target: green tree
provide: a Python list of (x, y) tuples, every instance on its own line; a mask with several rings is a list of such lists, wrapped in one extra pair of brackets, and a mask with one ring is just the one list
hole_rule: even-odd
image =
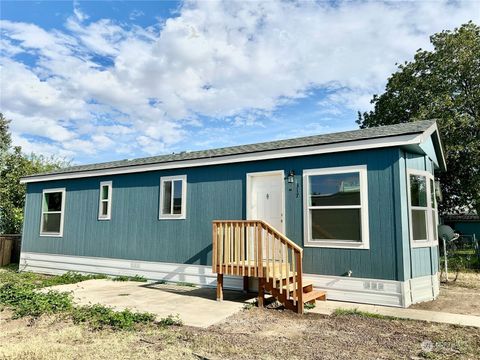
[(360, 113), (357, 121), (361, 128), (430, 119), (437, 119), (447, 161), (447, 172), (438, 174), (442, 185), (443, 201), (439, 209), (445, 213), (466, 207), (475, 208), (480, 215), (480, 26), (470, 22), (452, 31), (444, 31), (429, 37), (434, 49), (430, 51), (418, 49), (412, 61), (399, 65), (397, 70), (388, 80), (384, 94), (374, 95), (371, 103), (375, 105), (372, 111)]
[(20, 233), (23, 222), (23, 209), (25, 201), (25, 195), (26, 189), (25, 185), (20, 184), (20, 178), (31, 174), (50, 171), (69, 165), (65, 160), (52, 157), (48, 158), (41, 155), (32, 154), (28, 155), (23, 154), (21, 148), (18, 146), (11, 148), (11, 137), (8, 128), (9, 122), (0, 112), (0, 138), (2, 142), (0, 149), (1, 153), (0, 174), (0, 233)]
[(11, 145), (11, 136), (8, 130), (10, 121), (6, 119), (2, 113), (0, 113), (0, 155), (3, 156), (7, 151)]

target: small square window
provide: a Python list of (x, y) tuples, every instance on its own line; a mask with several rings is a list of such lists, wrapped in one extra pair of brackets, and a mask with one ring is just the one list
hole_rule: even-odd
[(182, 176), (162, 177), (160, 181), (160, 210), (159, 219), (185, 219), (186, 215), (186, 183), (187, 185), (186, 175), (180, 175)]

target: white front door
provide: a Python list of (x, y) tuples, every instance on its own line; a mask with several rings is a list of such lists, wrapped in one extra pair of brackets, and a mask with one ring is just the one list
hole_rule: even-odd
[(283, 171), (272, 171), (274, 172), (256, 173), (251, 173), (247, 175), (247, 218), (253, 220), (261, 220), (265, 221), (279, 231), (285, 233), (284, 214), (284, 178)]

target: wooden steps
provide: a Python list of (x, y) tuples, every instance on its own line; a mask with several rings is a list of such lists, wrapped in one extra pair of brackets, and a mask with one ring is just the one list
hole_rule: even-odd
[(282, 280), (270, 281), (265, 281), (264, 284), (266, 292), (270, 293), (274, 297), (288, 309), (296, 312), (303, 313), (303, 304), (309, 303), (314, 304), (316, 300), (326, 300), (326, 294), (324, 291), (314, 290), (312, 283), (302, 283), (301, 287), (302, 289), (302, 296), (301, 298), (302, 304), (299, 304), (297, 291), (299, 290), (298, 282), (290, 282), (286, 285), (286, 279), (280, 279)]
[(303, 302), (306, 303), (314, 303), (315, 300), (326, 300), (326, 294), (324, 291), (316, 290), (312, 290), (312, 291), (305, 293), (303, 297)]
[(286, 308), (301, 314), (304, 312), (304, 304), (326, 299), (326, 294), (322, 291), (314, 290), (312, 283), (303, 283), (302, 263), (303, 249), (269, 224), (260, 220), (220, 220), (212, 222), (212, 271), (217, 274), (217, 300), (223, 300), (223, 275), (243, 276), (244, 282), (244, 290), (248, 289), (248, 279), (252, 277), (258, 279), (258, 306), (264, 306), (265, 293), (269, 293)]

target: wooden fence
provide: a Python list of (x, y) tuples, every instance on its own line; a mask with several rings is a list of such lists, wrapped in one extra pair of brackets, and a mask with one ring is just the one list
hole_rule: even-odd
[(21, 239), (21, 235), (17, 234), (2, 234), (0, 237), (0, 266), (4, 266), (13, 263), (18, 263), (20, 259)]

